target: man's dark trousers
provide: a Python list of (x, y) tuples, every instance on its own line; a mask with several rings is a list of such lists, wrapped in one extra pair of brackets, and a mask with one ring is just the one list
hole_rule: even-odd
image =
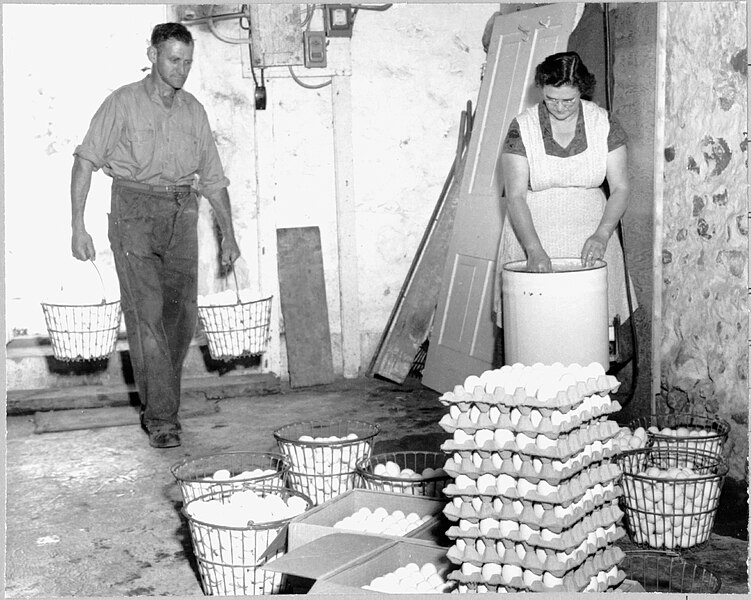
[(109, 216), (109, 237), (120, 285), (121, 302), (127, 334), (132, 367), (141, 402), (141, 424), (151, 433), (180, 431), (179, 412), (182, 366), (195, 330), (197, 311), (197, 198), (193, 191), (157, 193), (133, 189), (115, 180), (112, 189), (111, 212)]

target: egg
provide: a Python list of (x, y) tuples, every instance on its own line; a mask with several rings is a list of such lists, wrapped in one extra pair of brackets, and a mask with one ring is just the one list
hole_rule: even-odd
[(552, 589), (562, 585), (563, 583), (563, 579), (559, 577), (555, 576), (549, 572), (544, 572), (542, 576), (543, 585), (548, 589)]
[(515, 532), (519, 530), (519, 525), (516, 521), (505, 520), (500, 520), (497, 524), (502, 538), (506, 538)]
[(517, 579), (523, 577), (523, 571), (521, 567), (516, 565), (508, 564), (504, 564), (502, 567), (501, 577), (503, 583), (508, 584)]
[(496, 477), (495, 488), (499, 494), (506, 494), (517, 487), (517, 482), (515, 478), (509, 475), (505, 474), (501, 474)]
[(373, 512), (373, 517), (382, 520), (388, 516), (388, 514), (387, 510), (383, 507), (377, 507)]
[(485, 563), (482, 567), (481, 572), (482, 578), (486, 581), (488, 581), (495, 576), (500, 577), (502, 574), (502, 566), (498, 564), (492, 563)]
[(387, 461), (385, 465), (386, 475), (390, 477), (399, 477), (401, 470), (400, 466), (396, 462), (392, 461)]
[(474, 435), (474, 440), (477, 446), (481, 448), (485, 446), (488, 443), (493, 441), (495, 432), (489, 429), (481, 429), (476, 431)]
[(493, 439), (497, 447), (502, 448), (509, 444), (513, 443), (515, 440), (515, 436), (513, 432), (509, 430), (500, 428), (494, 431), (493, 435)]
[(225, 469), (220, 469), (216, 471), (215, 471), (212, 477), (212, 479), (217, 480), (226, 480), (230, 478), (231, 474), (229, 470)]
[(480, 493), (491, 494), (496, 488), (496, 477), (489, 473), (485, 473), (478, 478), (477, 483), (477, 488)]
[(533, 571), (528, 570), (524, 570), (523, 576), (523, 580), (524, 584), (527, 588), (531, 588), (535, 583), (542, 581), (542, 575), (534, 573)]
[(499, 526), (499, 522), (495, 519), (491, 518), (487, 518), (479, 520), (479, 530), (482, 535), (487, 535)]

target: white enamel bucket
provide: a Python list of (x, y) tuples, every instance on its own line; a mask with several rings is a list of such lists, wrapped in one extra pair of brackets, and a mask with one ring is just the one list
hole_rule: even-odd
[(607, 267), (605, 261), (597, 261), (593, 267), (582, 267), (580, 258), (555, 258), (551, 260), (553, 272), (539, 273), (526, 271), (526, 260), (504, 264), (502, 274), (502, 296), (505, 363), (531, 365), (536, 363), (551, 364), (557, 362), (567, 365), (574, 363), (585, 365), (598, 361), (607, 371), (609, 364), (609, 335), (607, 287)]

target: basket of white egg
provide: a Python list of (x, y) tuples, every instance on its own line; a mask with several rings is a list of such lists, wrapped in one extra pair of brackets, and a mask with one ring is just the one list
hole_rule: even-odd
[(58, 360), (69, 362), (104, 360), (110, 356), (115, 348), (121, 320), (121, 300), (107, 301), (106, 290), (100, 271), (92, 259), (90, 263), (98, 276), (102, 291), (101, 301), (95, 301), (97, 294), (83, 281), (74, 281), (73, 285), (63, 288), (46, 302), (41, 303), (42, 309), (54, 356)]
[(283, 455), (275, 453), (237, 451), (208, 455), (185, 459), (171, 466), (170, 471), (179, 484), (184, 504), (200, 496), (212, 493), (238, 491), (251, 487), (256, 488), (262, 487), (281, 488), (286, 486), (288, 463)]
[(720, 418), (689, 413), (674, 413), (662, 415), (653, 415), (636, 419), (630, 425), (631, 429), (643, 428), (647, 431), (647, 446), (673, 448), (704, 451), (718, 454), (722, 454), (731, 427), (728, 422)]
[(708, 541), (714, 522), (719, 502), (721, 490), (728, 468), (721, 455), (698, 450), (690, 450), (668, 447), (652, 447), (624, 452), (616, 458), (622, 470), (622, 490), (621, 503), (625, 516), (626, 529), (632, 541), (640, 547), (662, 550), (683, 550), (700, 546)]
[(443, 469), (446, 459), (445, 453), (441, 452), (417, 451), (401, 451), (375, 455), (369, 458), (361, 459), (357, 465), (357, 471), (367, 489), (432, 497), (443, 497), (443, 489), (450, 480), (450, 476)]
[(213, 359), (226, 361), (246, 356), (256, 356), (264, 353), (268, 344), (272, 297), (254, 299), (250, 290), (243, 289), (236, 291), (226, 290), (222, 292), (198, 296), (198, 319), (206, 338), (210, 355)]
[(378, 425), (356, 420), (341, 420), (339, 421), (308, 421), (292, 423), (279, 428), (273, 433), (281, 452), (289, 462), (289, 485), (309, 497), (317, 505), (361, 484), (357, 469), (357, 462), (370, 457), (374, 438), (381, 431)]
[(677, 553), (651, 550), (625, 551), (625, 556), (620, 566), (625, 571), (627, 579), (638, 584), (642, 590), (632, 590), (637, 591), (682, 594), (713, 594), (718, 593), (721, 587), (721, 579), (715, 574), (701, 566), (686, 560)]
[(311, 507), (310, 499), (295, 491), (283, 488), (264, 488), (208, 494), (194, 499), (185, 504), (182, 511), (188, 520), (194, 552), (197, 562), (205, 595), (257, 595), (279, 593), (282, 588), (282, 575), (260, 568), (268, 562), (284, 554), (286, 550), (286, 528), (289, 522)]

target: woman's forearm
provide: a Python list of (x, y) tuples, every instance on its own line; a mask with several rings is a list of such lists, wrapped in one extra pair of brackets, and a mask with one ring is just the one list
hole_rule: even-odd
[(596, 231), (597, 234), (602, 235), (607, 239), (611, 237), (617, 227), (619, 222), (626, 210), (628, 202), (628, 189), (619, 188), (611, 192)]
[(530, 253), (542, 251), (543, 249), (542, 245), (534, 225), (531, 213), (524, 197), (518, 195), (514, 195), (506, 199), (508, 216), (514, 231), (520, 244), (529, 257)]

